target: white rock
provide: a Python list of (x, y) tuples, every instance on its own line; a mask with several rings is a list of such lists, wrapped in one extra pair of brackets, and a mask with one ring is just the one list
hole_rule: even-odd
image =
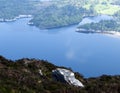
[(42, 77), (43, 75), (41, 68), (40, 70), (39, 68), (39, 73)]
[(75, 78), (75, 76), (73, 72), (69, 70), (60, 68), (56, 68), (58, 69), (51, 71), (55, 74), (61, 75), (60, 74), (64, 77), (65, 81), (71, 85), (79, 86), (80, 87), (84, 87), (84, 86), (79, 80)]

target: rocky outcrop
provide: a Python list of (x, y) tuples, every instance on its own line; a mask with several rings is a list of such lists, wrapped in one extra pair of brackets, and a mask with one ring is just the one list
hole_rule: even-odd
[(58, 81), (64, 82), (65, 83), (70, 83), (68, 84), (76, 86), (80, 87), (84, 87), (84, 86), (79, 80), (75, 78), (75, 76), (73, 72), (69, 70), (60, 68), (56, 68), (58, 69), (52, 71), (53, 75), (53, 78)]
[(43, 75), (41, 68), (40, 70), (39, 68), (39, 73), (42, 77)]
[[(79, 73), (73, 72), (67, 68), (63, 67), (60, 67), (43, 60), (30, 59), (26, 58), (14, 61), (7, 59), (1, 56), (0, 57), (0, 93), (120, 93), (120, 75), (112, 76), (108, 75), (104, 75), (99, 77), (90, 78), (86, 78), (82, 77)], [(53, 78), (54, 76), (54, 80)]]

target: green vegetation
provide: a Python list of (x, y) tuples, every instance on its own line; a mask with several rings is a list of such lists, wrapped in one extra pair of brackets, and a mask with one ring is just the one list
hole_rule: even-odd
[(12, 19), (17, 16), (21, 14), (31, 14), (32, 12), (35, 8), (31, 6), (33, 5), (29, 2), (28, 1), (30, 0), (18, 0), (20, 1), (16, 0), (0, 0), (0, 18), (5, 19)]
[(0, 19), (12, 19), (19, 15), (33, 15), (33, 19), (29, 22), (34, 23), (31, 25), (34, 25), (40, 28), (44, 28), (42, 29), (48, 28), (52, 28), (66, 26), (74, 24), (78, 24), (82, 19), (83, 17), (90, 16), (94, 16), (98, 15), (103, 14), (114, 16), (115, 16), (117, 21), (118, 21), (118, 17), (119, 17), (117, 13), (120, 11), (120, 4), (119, 0), (84, 0), (84, 2), (81, 0), (52, 0), (48, 1), (34, 0), (19, 0), (21, 1), (15, 0), (1, 0), (0, 3), (0, 10), (1, 8), (0, 15)]
[[(58, 82), (53, 79), (52, 78), (52, 70), (56, 69), (59, 66), (56, 66), (43, 60), (28, 59), (24, 59), (18, 60), (15, 62), (6, 59), (1, 56), (0, 57), (0, 93), (79, 93), (81, 91), (80, 88), (78, 88), (74, 86), (72, 86), (66, 83)], [(40, 75), (39, 70), (42, 70), (43, 75)], [(79, 78), (81, 78), (81, 77), (78, 73)]]
[(103, 4), (100, 4), (96, 5), (94, 9), (95, 9), (95, 10), (98, 14), (102, 14), (113, 15), (120, 10), (120, 6), (113, 5), (109, 4), (101, 5)]
[(113, 15), (120, 10), (120, 5), (119, 7), (117, 3), (120, 1), (114, 0), (90, 0), (88, 1), (86, 0), (85, 5), (83, 7), (89, 10), (90, 9), (95, 10), (93, 11), (97, 14), (100, 14)]
[[(86, 10), (82, 8), (78, 8), (78, 10), (75, 6), (67, 5), (65, 6), (60, 8), (56, 6), (50, 6), (46, 8), (41, 11), (36, 15), (35, 16), (31, 21), (31, 22), (35, 23), (33, 24), (40, 28), (50, 28), (59, 27), (66, 26), (78, 23), (81, 21), (85, 11), (86, 11)], [(46, 11), (48, 12), (45, 12)]]
[(98, 0), (94, 1), (96, 0), (91, 0), (85, 3), (87, 4), (84, 5), (84, 9), (85, 7), (88, 11), (89, 10), (93, 11), (94, 15), (101, 15), (101, 14), (113, 16), (114, 18), (114, 20), (101, 20), (100, 22), (96, 23), (89, 23), (82, 25), (81, 25), (77, 28), (81, 29), (81, 28), (86, 30), (98, 32), (96, 31), (120, 31), (120, 5), (119, 0)]
[(116, 21), (112, 20), (103, 20), (97, 23), (89, 23), (82, 25), (81, 24), (78, 28), (89, 30), (100, 31), (120, 31), (120, 23), (119, 25)]
[[(14, 62), (15, 61), (5, 59), (4, 57), (0, 56), (0, 93), (120, 93), (120, 76), (114, 76), (104, 75), (100, 77), (92, 78), (85, 78), (78, 73), (75, 73), (76, 78), (80, 80), (84, 85), (86, 87), (82, 88), (73, 86), (59, 81), (55, 81), (52, 76), (52, 70), (53, 70), (59, 67), (48, 62), (43, 60), (29, 59), (21, 59)], [(40, 75), (39, 70), (42, 70), (43, 75)], [(64, 68), (66, 69), (68, 68), (62, 67), (60, 68)]]

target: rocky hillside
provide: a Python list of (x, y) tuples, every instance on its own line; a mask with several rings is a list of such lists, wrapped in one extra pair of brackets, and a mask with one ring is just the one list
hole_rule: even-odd
[(63, 67), (59, 67), (52, 64), (48, 62), (43, 60), (29, 59), (21, 59), (16, 61), (12, 61), (0, 56), (0, 93), (120, 93), (120, 76), (110, 76), (104, 75), (100, 77), (94, 78), (89, 78), (87, 79), (82, 76), (78, 73), (74, 72), (71, 70), (67, 68)]

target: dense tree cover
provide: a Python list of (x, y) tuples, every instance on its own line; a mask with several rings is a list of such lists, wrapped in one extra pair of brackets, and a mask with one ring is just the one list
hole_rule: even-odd
[(42, 10), (38, 13), (34, 17), (31, 21), (31, 22), (35, 23), (33, 24), (40, 28), (51, 28), (65, 26), (75, 24), (80, 22), (83, 16), (87, 10), (86, 10), (82, 8), (78, 8), (74, 6), (68, 5), (65, 6), (60, 8), (61, 7), (58, 7), (54, 5), (50, 6)]
[(0, 18), (3, 19), (12, 19), (17, 16), (21, 14), (25, 15), (29, 14), (33, 15), (33, 19), (30, 21), (34, 23), (34, 25), (40, 28), (51, 28), (64, 26), (74, 24), (79, 23), (82, 18), (83, 14), (86, 10), (82, 8), (78, 9), (76, 6), (72, 5), (72, 1), (71, 4), (65, 3), (66, 4), (61, 6), (60, 1), (57, 1), (57, 2), (53, 0), (52, 2), (46, 1), (47, 2), (43, 2), (39, 0), (20, 0), (22, 1), (14, 0), (6, 1), (8, 0), (3, 0), (1, 1), (0, 2), (0, 7), (1, 9), (0, 14)]
[[(120, 93), (120, 76), (114, 76), (104, 75), (99, 77), (93, 78), (85, 78), (78, 73), (75, 73), (76, 78), (80, 80), (84, 85), (86, 87), (82, 88), (73, 86), (66, 83), (56, 81), (53, 79), (52, 78), (52, 70), (57, 68), (59, 66), (56, 66), (46, 61), (42, 60), (31, 59), (25, 58), (27, 59), (21, 59), (16, 61), (8, 60), (1, 56), (0, 57), (0, 93)], [(40, 75), (39, 71), (41, 68), (43, 75)]]
[(120, 31), (120, 26), (116, 21), (112, 20), (101, 20), (100, 22), (96, 23), (89, 23), (82, 25), (81, 25), (77, 28), (80, 28), (88, 30), (92, 30), (99, 31), (97, 30), (102, 31)]
[(0, 0), (0, 18), (11, 19), (21, 14), (32, 14), (32, 12), (35, 8), (33, 6), (32, 2), (29, 2), (29, 0)]
[[(118, 15), (119, 11), (120, 11), (119, 0), (84, 0), (46, 0), (48, 1), (40, 0), (5, 0), (1, 0), (0, 3), (0, 10), (1, 8), (0, 15), (0, 19), (2, 18), (7, 19), (11, 19), (21, 14), (25, 15), (29, 14), (33, 15), (33, 19), (30, 22), (34, 25), (40, 28), (49, 28), (60, 27), (69, 25), (79, 23), (83, 17), (90, 16), (95, 16), (99, 14), (106, 14), (114, 16), (112, 15)], [(118, 17), (120, 16), (116, 16), (117, 21), (118, 19)]]

